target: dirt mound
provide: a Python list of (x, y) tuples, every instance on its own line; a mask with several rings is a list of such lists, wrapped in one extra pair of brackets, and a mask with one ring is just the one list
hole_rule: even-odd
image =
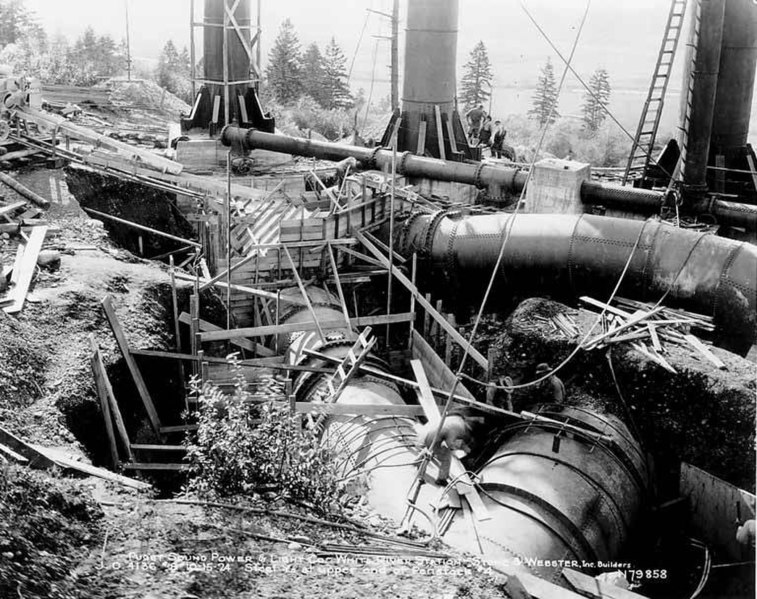
[[(613, 346), (611, 356), (620, 391), (627, 404), (647, 450), (656, 455), (658, 471), (669, 476), (661, 476), (674, 484), (678, 479), (678, 462), (686, 461), (747, 490), (754, 490), (755, 394), (754, 365), (736, 355), (718, 348), (711, 349), (728, 366), (726, 371), (719, 370), (683, 347), (667, 343), (665, 358), (678, 373), (673, 375), (623, 343)], [(477, 348), (485, 354), (491, 346), (499, 354), (494, 373), (496, 377), (510, 375), (516, 384), (536, 380), (535, 366), (543, 361), (555, 368), (574, 350), (576, 341), (554, 330), (547, 319), (558, 313), (570, 313), (584, 336), (597, 318), (596, 313), (571, 308), (549, 300), (533, 298), (521, 303), (504, 324), (490, 318), (481, 327), (481, 336)], [(627, 421), (628, 413), (619, 399), (608, 361), (606, 348), (589, 352), (580, 351), (559, 374), (567, 389), (567, 403), (609, 412)], [(517, 391), (514, 398), (517, 407), (523, 408), (543, 399), (537, 387)]]
[(111, 89), (110, 99), (114, 104), (129, 107), (138, 107), (143, 109), (160, 111), (166, 114), (177, 115), (183, 113), (188, 115), (192, 107), (174, 95), (150, 80), (135, 80), (129, 81), (118, 79), (112, 79), (108, 83)]
[(57, 479), (22, 467), (0, 467), (0, 597), (31, 597), (72, 598), (81, 596), (76, 590), (71, 573), (79, 564), (100, 542), (100, 523), (103, 515), (101, 509), (92, 498), (89, 490), (72, 481)]

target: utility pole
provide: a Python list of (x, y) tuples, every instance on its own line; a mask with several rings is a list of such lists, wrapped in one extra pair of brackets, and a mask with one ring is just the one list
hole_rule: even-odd
[(127, 69), (127, 79), (130, 83), (131, 79), (131, 63), (132, 65), (130, 50), (130, 40), (129, 19), (128, 0), (124, 0), (125, 9), (126, 27), (126, 47), (127, 55), (126, 59)]
[(391, 106), (393, 111), (399, 108), (399, 72), (398, 55), (399, 51), (398, 47), (399, 37), (399, 0), (393, 0), (392, 21), (391, 54)]

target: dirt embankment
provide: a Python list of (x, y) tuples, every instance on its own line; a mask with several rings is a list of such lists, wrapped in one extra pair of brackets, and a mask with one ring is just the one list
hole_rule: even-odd
[[(747, 490), (753, 491), (755, 484), (755, 408), (756, 388), (754, 364), (719, 348), (712, 348), (712, 352), (726, 364), (727, 370), (718, 369), (686, 347), (665, 343), (665, 358), (678, 373), (672, 374), (624, 344), (613, 345), (610, 353), (620, 392), (625, 400), (646, 450), (654, 455), (661, 478), (676, 483), (678, 462), (686, 461)], [(536, 379), (535, 366), (543, 361), (555, 368), (574, 350), (577, 342), (556, 331), (544, 319), (561, 312), (569, 313), (577, 323), (583, 337), (597, 319), (597, 313), (573, 309), (552, 301), (535, 298), (523, 301), (504, 323), (493, 318), (482, 324), (478, 349), (485, 354), (491, 346), (499, 352), (494, 376), (511, 376), (516, 384)], [(567, 389), (567, 401), (613, 413), (627, 421), (628, 417), (611, 374), (607, 348), (588, 352), (581, 350), (559, 374)], [(515, 406), (522, 408), (544, 399), (536, 387), (514, 393)]]

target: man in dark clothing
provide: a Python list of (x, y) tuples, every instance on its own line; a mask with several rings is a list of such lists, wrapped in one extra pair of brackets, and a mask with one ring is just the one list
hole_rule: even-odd
[(480, 128), (479, 135), (479, 144), (487, 147), (490, 146), (492, 131), (492, 120), (490, 116), (486, 115)]
[[(542, 399), (549, 402), (559, 404), (563, 403), (566, 395), (564, 384), (555, 374), (552, 374), (539, 384), (539, 391)], [(552, 371), (551, 367), (546, 363), (539, 363), (536, 368), (536, 377), (541, 378)]]
[(477, 107), (475, 107), (466, 113), (466, 117), (469, 127), (469, 132), (470, 144), (475, 145), (478, 143), (473, 141), (478, 139), (479, 131), (485, 112), (482, 104)]
[(495, 122), (494, 131), (492, 141), (491, 149), (493, 157), (498, 158), (502, 158), (503, 152), (503, 146), (506, 133), (500, 121), (499, 120)]

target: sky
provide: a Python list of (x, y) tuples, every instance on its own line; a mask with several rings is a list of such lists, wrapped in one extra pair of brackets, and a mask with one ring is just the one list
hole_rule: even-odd
[[(459, 0), (458, 79), (467, 56), (479, 39), (487, 45), (494, 72), (493, 113), (502, 114), (526, 111), (539, 68), (551, 55), (559, 79), (563, 65), (525, 13), (522, 3), (566, 56), (569, 52), (588, 1), (590, 7), (573, 62), (575, 68), (586, 81), (598, 66), (609, 70), (620, 120), (631, 126), (638, 117), (655, 63), (669, 7), (667, 0)], [(392, 0), (261, 0), (262, 52), (265, 59), (282, 21), (288, 17), (292, 20), (303, 47), (312, 42), (324, 45), (333, 35), (343, 49), (352, 70), (351, 85), (354, 90), (374, 86), (373, 98), (381, 98), (389, 93), (389, 42), (376, 37), (390, 33), (389, 20), (366, 9), (390, 12)], [(36, 12), (40, 22), (50, 34), (61, 33), (70, 38), (78, 37), (88, 25), (119, 40), (125, 36), (125, 11), (128, 2), (132, 52), (135, 58), (156, 59), (166, 41), (172, 39), (179, 48), (189, 44), (190, 0), (26, 0), (27, 6)], [(577, 111), (582, 97), (581, 85), (569, 75), (564, 91), (565, 101), (560, 112), (567, 114)], [(670, 83), (671, 98), (668, 103), (668, 121), (672, 122), (681, 82), (680, 68), (676, 68)], [(197, 20), (201, 20), (203, 0), (195, 0)], [(400, 16), (403, 20), (407, 0), (400, 0)], [(404, 23), (400, 23), (402, 49)], [(257, 0), (251, 0), (254, 14)]]

